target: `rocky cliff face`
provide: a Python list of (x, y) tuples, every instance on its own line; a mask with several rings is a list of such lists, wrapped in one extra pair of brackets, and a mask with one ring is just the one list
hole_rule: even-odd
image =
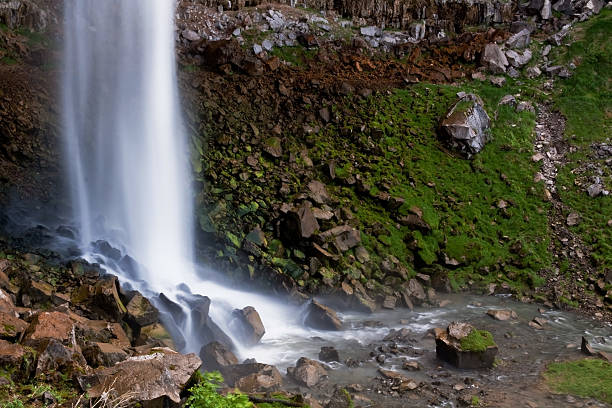
[(35, 31), (41, 31), (45, 30), (52, 24), (57, 22), (57, 16), (62, 2), (58, 0), (39, 0), (35, 1), (29, 0), (0, 0), (0, 23), (6, 25), (10, 28), (25, 28)]
[[(433, 27), (451, 32), (461, 32), (465, 26), (479, 25), (493, 23), (509, 23), (512, 19), (513, 12), (516, 8), (516, 2), (495, 0), (478, 0), (474, 1), (464, 0), (329, 0), (306, 0), (299, 2), (292, 0), (281, 0), (273, 3), (289, 4), (319, 10), (333, 11), (346, 18), (361, 19), (368, 23), (384, 27), (407, 29), (414, 22), (425, 20), (428, 27)], [(196, 3), (210, 7), (237, 10), (242, 8), (271, 3), (265, 0), (239, 0), (235, 2), (227, 0), (192, 0), (182, 2), (183, 4)]]

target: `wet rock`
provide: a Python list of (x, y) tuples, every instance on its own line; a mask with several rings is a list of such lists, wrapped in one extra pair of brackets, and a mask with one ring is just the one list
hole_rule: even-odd
[(484, 52), (481, 57), (481, 64), (485, 66), (491, 73), (496, 74), (501, 74), (506, 72), (506, 69), (509, 64), (507, 59), (504, 53), (498, 45), (494, 43), (490, 43), (485, 46)]
[(484, 104), (480, 98), (473, 94), (467, 94), (453, 105), (442, 121), (440, 126), (442, 134), (449, 140), (451, 145), (466, 154), (468, 157), (481, 151), (488, 139), (489, 132), (490, 120), (484, 108)]
[(419, 371), (421, 368), (420, 364), (417, 361), (411, 360), (407, 361), (406, 361), (402, 364), (402, 368), (405, 370), (410, 371)]
[(200, 367), (202, 363), (199, 357), (194, 354), (183, 355), (167, 349), (154, 349), (151, 354), (129, 358), (110, 367), (97, 369), (92, 375), (79, 376), (78, 381), (83, 391), (87, 393), (90, 398), (98, 398), (106, 391), (112, 387), (118, 396), (129, 394), (132, 401), (143, 402), (161, 402), (165, 396), (175, 403), (180, 403), (180, 394), (193, 375)]
[(265, 329), (258, 313), (252, 306), (248, 306), (240, 310), (234, 310), (233, 315), (236, 319), (237, 329), (242, 340), (248, 346), (252, 346), (258, 343), (265, 333)]
[(397, 300), (397, 298), (393, 296), (386, 296), (384, 299), (383, 304), (383, 308), (392, 310), (395, 309)]
[(492, 367), (498, 350), (496, 345), (488, 345), (482, 350), (464, 350), (461, 345), (461, 340), (468, 336), (475, 330), (473, 326), (467, 323), (459, 323), (453, 322), (448, 327), (446, 331), (438, 329), (436, 332), (436, 353), (439, 358), (461, 369), (488, 368)]
[(353, 227), (348, 225), (342, 225), (323, 232), (319, 234), (319, 238), (325, 242), (331, 240), (339, 251), (345, 252), (361, 243), (361, 235), (359, 231)]
[(331, 362), (333, 361), (340, 362), (339, 354), (337, 350), (333, 347), (323, 346), (320, 351), (318, 357), (319, 355), (319, 360), (326, 362)]
[(240, 364), (222, 367), (221, 371), (227, 384), (231, 387), (236, 387), (242, 391), (247, 393), (277, 391), (283, 385), (282, 377), (279, 371), (273, 366), (260, 363), (249, 363), (247, 364)]
[(409, 280), (407, 284), (402, 285), (407, 292), (410, 298), (414, 304), (419, 305), (426, 301), (427, 297), (425, 291), (423, 287), (415, 278)]
[(327, 371), (319, 362), (302, 357), (297, 361), (296, 366), (287, 368), (287, 374), (298, 383), (307, 387), (312, 387), (318, 384), (323, 380), (327, 378)]
[(89, 307), (100, 315), (104, 319), (116, 321), (120, 321), (127, 311), (119, 296), (118, 289), (118, 281), (116, 276), (108, 275), (97, 281), (93, 288), (93, 294), (91, 301), (87, 302)]
[(487, 315), (488, 315), (496, 320), (502, 321), (513, 320), (518, 318), (517, 314), (514, 311), (510, 310), (493, 310), (493, 309), (487, 311)]
[(528, 323), (530, 327), (534, 328), (535, 329), (541, 330), (545, 328), (547, 324), (547, 320), (543, 318), (539, 317), (534, 317), (533, 320)]
[(101, 366), (109, 367), (114, 365), (119, 362), (126, 360), (128, 358), (128, 354), (121, 348), (111, 343), (90, 342), (82, 349), (82, 353), (85, 359), (90, 366), (95, 368)]
[(506, 46), (510, 48), (522, 49), (527, 47), (530, 42), (530, 30), (526, 28), (510, 36), (506, 42)]
[(304, 324), (309, 327), (320, 330), (328, 330), (337, 331), (342, 330), (342, 322), (338, 317), (334, 310), (320, 303), (313, 299), (309, 304), (304, 321)]
[(596, 354), (595, 350), (594, 350), (587, 339), (583, 336), (581, 339), (581, 351), (585, 354), (589, 356), (592, 356)]
[(211, 342), (201, 348), (200, 357), (203, 363), (202, 368), (207, 371), (220, 371), (224, 367), (238, 364), (239, 362), (236, 356), (224, 345), (218, 342)]
[(233, 343), (231, 339), (209, 316), (210, 300), (208, 297), (199, 295), (190, 295), (184, 299), (191, 308), (192, 321), (198, 332), (198, 335), (203, 344), (207, 344), (214, 341), (217, 341), (231, 348), (233, 347)]
[(158, 321), (159, 315), (158, 311), (147, 298), (138, 293), (129, 301), (126, 307), (127, 312), (126, 319), (127, 322), (139, 328), (145, 326), (152, 324)]

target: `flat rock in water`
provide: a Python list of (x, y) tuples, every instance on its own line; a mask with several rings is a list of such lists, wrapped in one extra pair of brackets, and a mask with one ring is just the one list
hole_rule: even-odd
[(510, 310), (493, 310), (493, 309), (487, 311), (487, 315), (488, 315), (493, 318), (500, 321), (505, 321), (509, 320), (516, 319), (519, 317), (517, 315), (514, 311)]
[(302, 357), (297, 361), (296, 366), (287, 368), (287, 374), (298, 383), (307, 387), (313, 387), (325, 379), (328, 374), (324, 366), (316, 361)]

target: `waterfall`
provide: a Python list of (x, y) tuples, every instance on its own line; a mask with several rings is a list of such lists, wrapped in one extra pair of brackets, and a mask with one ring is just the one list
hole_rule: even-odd
[(181, 263), (192, 258), (190, 179), (185, 139), (179, 111), (174, 51), (174, 0), (67, 0), (65, 7), (65, 26), (64, 123), (74, 206), (78, 215), (82, 244), (85, 248), (93, 241), (102, 238), (123, 248), (143, 265), (147, 274), (140, 279), (154, 278), (154, 282), (162, 285), (175, 283), (185, 265)]
[[(186, 136), (181, 123), (175, 63), (174, 0), (65, 0), (65, 66), (62, 86), (66, 158), (74, 211), (83, 257), (93, 261), (102, 261), (109, 271), (118, 275), (122, 281), (153, 298), (162, 293), (183, 308), (183, 318), (168, 322), (175, 327), (173, 333), (180, 338), (183, 351), (198, 352), (204, 342), (191, 321), (189, 292), (211, 297), (210, 317), (232, 338), (239, 354), (255, 356), (255, 351), (247, 351), (232, 334), (232, 310), (250, 305), (258, 310), (265, 324), (270, 347), (259, 346), (259, 355), (269, 356), (281, 337), (289, 331), (305, 336), (295, 309), (255, 294), (225, 288), (205, 278), (212, 273), (194, 264), (191, 183)], [(126, 267), (119, 258), (100, 251), (99, 242), (108, 243), (135, 262), (136, 268)]]

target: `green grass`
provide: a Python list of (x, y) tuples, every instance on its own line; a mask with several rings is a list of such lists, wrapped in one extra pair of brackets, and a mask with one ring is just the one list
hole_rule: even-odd
[[(556, 105), (567, 119), (566, 134), (571, 144), (578, 147), (577, 151), (568, 155), (569, 164), (560, 169), (558, 177), (559, 193), (564, 203), (580, 214), (582, 219), (580, 225), (571, 228), (581, 234), (586, 244), (591, 247), (593, 260), (600, 271), (612, 268), (612, 229), (606, 225), (612, 214), (612, 196), (601, 196), (594, 198), (589, 197), (585, 191), (591, 180), (594, 170), (589, 170), (584, 174), (576, 174), (575, 170), (587, 159), (592, 162), (598, 162), (604, 173), (601, 177), (608, 190), (612, 189), (612, 177), (609, 166), (601, 159), (590, 157), (592, 153), (591, 143), (609, 141), (612, 133), (612, 44), (609, 40), (612, 36), (612, 10), (604, 9), (599, 15), (582, 24), (573, 35), (574, 42), (568, 47), (559, 47), (559, 52), (555, 57), (558, 63), (576, 62), (577, 68), (572, 77), (566, 80), (556, 82), (560, 90), (554, 97)], [(588, 183), (579, 187), (575, 182)]]
[(272, 55), (277, 57), (282, 60), (290, 63), (295, 66), (302, 66), (306, 65), (307, 61), (313, 58), (317, 51), (315, 50), (309, 50), (302, 46), (287, 46), (283, 47), (274, 47), (270, 53)]
[(472, 351), (481, 352), (485, 351), (488, 347), (496, 345), (490, 332), (483, 330), (472, 330), (469, 335), (460, 340), (460, 344), (463, 351)]
[(548, 385), (556, 392), (584, 397), (591, 397), (608, 403), (612, 403), (612, 364), (602, 360), (594, 359), (586, 359), (576, 361), (556, 363), (550, 364), (544, 374), (544, 377)]
[[(370, 189), (370, 194), (357, 193), (356, 188), (338, 185), (334, 190), (342, 205), (353, 209), (362, 226), (362, 240), (376, 261), (390, 253), (398, 258), (407, 268), (429, 268), (441, 262), (445, 254), (462, 264), (451, 273), (460, 283), (473, 276), (505, 280), (528, 286), (538, 285), (537, 271), (550, 265), (548, 230), (542, 187), (533, 183), (532, 178), (537, 169), (529, 159), (532, 152), (532, 132), (535, 116), (528, 112), (517, 113), (509, 106), (496, 107), (501, 96), (517, 90), (510, 87), (499, 89), (486, 84), (471, 83), (464, 87), (421, 85), (364, 100), (347, 99), (345, 105), (333, 109), (344, 121), (338, 125), (330, 125), (314, 137), (316, 146), (310, 155), (313, 160), (324, 163), (334, 160), (343, 178), (358, 175)], [(492, 141), (472, 160), (467, 160), (446, 150), (435, 131), (439, 120), (456, 98), (454, 94), (460, 90), (473, 90), (483, 97), (490, 116), (498, 109), (497, 120), (493, 120)], [(396, 226), (397, 217), (408, 213), (414, 205), (422, 210), (424, 219), (431, 227), (431, 232), (412, 231), (409, 227)], [(397, 211), (391, 210), (374, 197), (385, 188), (392, 196), (404, 198), (405, 202)], [(382, 233), (367, 232), (375, 225), (382, 225)], [(500, 200), (510, 203), (505, 210), (497, 207)]]

